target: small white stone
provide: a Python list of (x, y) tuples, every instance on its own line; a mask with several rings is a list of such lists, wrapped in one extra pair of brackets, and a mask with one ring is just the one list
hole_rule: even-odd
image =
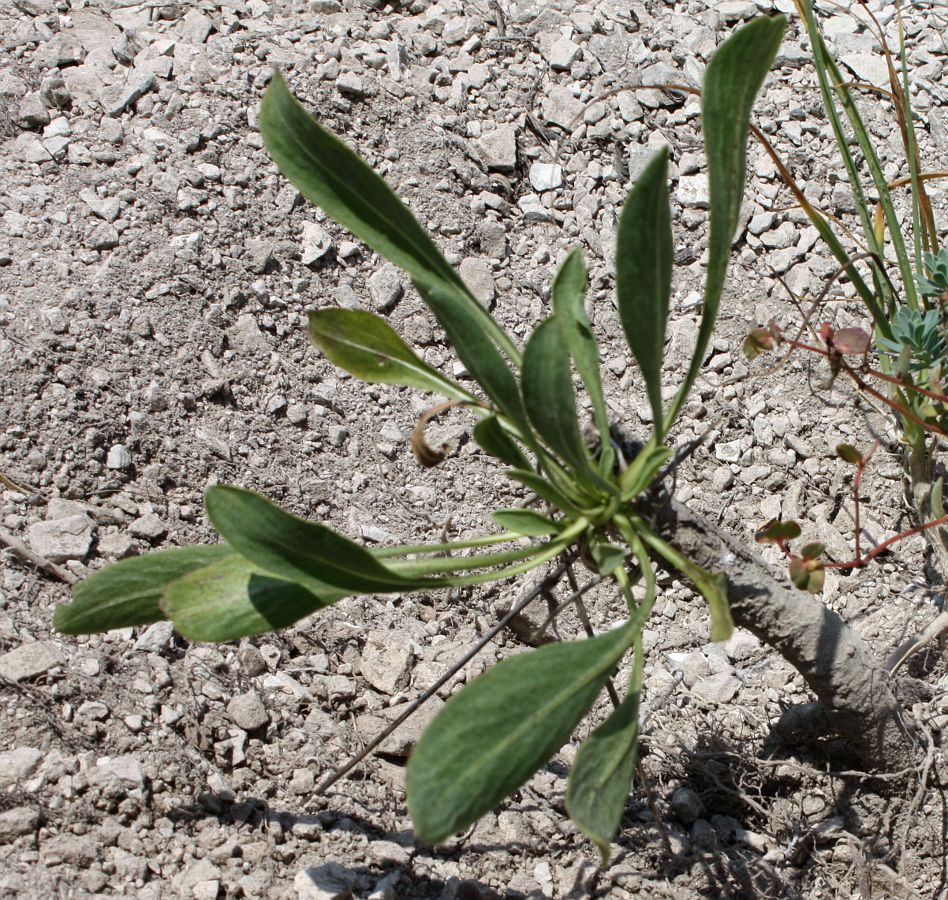
[(301, 262), (305, 265), (311, 265), (321, 259), (329, 253), (333, 246), (331, 237), (322, 226), (314, 222), (303, 222), (303, 231), (301, 251)]
[(122, 470), (131, 467), (133, 462), (131, 455), (125, 445), (117, 444), (111, 447), (108, 452), (106, 463), (107, 468), (115, 470)]
[(529, 172), (529, 177), (532, 187), (537, 191), (545, 191), (554, 189), (558, 187), (562, 184), (562, 170), (561, 166), (548, 163), (536, 162), (531, 165)]

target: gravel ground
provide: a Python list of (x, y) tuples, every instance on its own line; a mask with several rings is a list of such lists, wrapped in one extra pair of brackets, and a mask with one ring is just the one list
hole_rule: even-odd
[[(657, 147), (670, 144), (676, 268), (664, 378), (673, 392), (695, 338), (708, 227), (697, 99), (655, 90), (616, 93), (621, 85), (700, 81), (710, 53), (729, 31), (758, 12), (793, 11), (789, 0), (427, 3), (91, 0), (8, 0), (0, 5), (0, 306), (2, 529), (74, 578), (132, 554), (215, 539), (201, 509), (202, 489), (219, 481), (246, 486), (375, 546), (487, 528), (489, 509), (522, 500), (470, 440), (470, 420), (455, 410), (429, 429), (431, 443), (451, 447), (446, 463), (428, 472), (414, 462), (408, 437), (431, 398), (389, 386), (367, 387), (331, 368), (306, 341), (306, 309), (332, 305), (380, 311), (432, 365), (465, 375), (406, 279), (301, 200), (269, 161), (256, 128), (259, 99), (276, 64), (305, 103), (386, 176), (501, 322), (523, 340), (546, 313), (550, 280), (570, 247), (583, 244), (591, 273), (590, 310), (602, 347), (610, 410), (635, 433), (648, 431), (649, 410), (613, 307), (613, 253), (617, 214), (629, 185)], [(940, 651), (915, 659), (901, 689), (934, 740), (927, 770), (899, 789), (850, 773), (805, 746), (769, 751), (769, 723), (808, 694), (795, 671), (747, 634), (709, 645), (707, 610), (685, 585), (666, 579), (649, 629), (643, 779), (630, 799), (610, 869), (566, 820), (562, 800), (574, 741), (508, 803), (438, 849), (415, 843), (405, 808), (402, 772), (413, 740), (444, 698), (495, 659), (525, 649), (514, 633), (503, 633), (354, 773), (320, 797), (313, 788), (447, 670), (526, 588), (522, 583), (486, 590), (347, 601), (283, 634), (221, 647), (186, 643), (163, 624), (75, 640), (55, 635), (50, 619), (69, 588), (6, 551), (0, 587), (0, 897), (364, 898), (799, 897), (934, 897), (946, 894), (941, 729), (948, 726), (948, 676)], [(801, 357), (776, 374), (753, 377), (739, 350), (746, 331), (773, 318), (788, 328), (800, 320), (785, 288), (812, 297), (835, 269), (762, 151), (752, 146), (746, 208), (712, 352), (674, 441), (710, 434), (678, 474), (677, 497), (745, 539), (772, 517), (797, 518), (837, 561), (852, 555), (851, 470), (832, 455), (838, 441), (866, 445), (870, 430), (884, 441), (865, 479), (867, 541), (908, 527), (897, 447), (885, 418)], [(755, 114), (815, 202), (852, 224), (852, 203), (836, 162), (799, 27), (793, 22)], [(942, 583), (915, 537), (862, 573), (828, 576), (824, 597), (883, 655), (934, 617)], [(937, 7), (908, 9), (907, 28), (923, 156), (938, 170), (948, 148), (941, 74), (946, 51)], [(826, 35), (853, 77), (884, 85), (885, 66), (859, 7), (824, 6)], [(895, 115), (876, 97), (866, 116), (894, 178), (902, 173)], [(838, 326), (866, 322), (846, 285), (834, 287), (826, 315)], [(592, 592), (589, 612), (600, 629), (621, 615), (614, 596)], [(572, 638), (581, 624), (565, 615), (557, 631)], [(892, 5), (869, 3), (894, 30)], [(934, 181), (931, 199), (944, 215), (945, 191)]]

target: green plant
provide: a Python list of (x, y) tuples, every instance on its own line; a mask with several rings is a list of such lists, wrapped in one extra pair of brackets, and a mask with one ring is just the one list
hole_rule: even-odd
[(898, 306), (896, 313), (891, 322), (892, 338), (880, 337), (878, 341), (879, 348), (896, 359), (896, 370), (905, 370), (917, 373), (941, 368), (946, 354), (945, 336), (941, 320), (940, 310), (933, 308), (924, 312), (905, 306)]
[[(581, 551), (623, 593), (629, 613), (625, 623), (587, 640), (554, 644), (499, 663), (453, 698), (425, 732), (410, 759), (407, 776), (408, 804), (419, 836), (434, 843), (467, 826), (522, 784), (567, 740), (630, 649), (634, 655), (625, 699), (580, 748), (568, 783), (567, 806), (573, 820), (606, 853), (617, 829), (635, 766), (643, 659), (641, 634), (657, 593), (652, 557), (688, 577), (709, 603), (714, 641), (731, 633), (725, 577), (686, 558), (650, 520), (654, 492), (673, 453), (665, 443), (700, 370), (716, 318), (742, 197), (749, 111), (781, 41), (784, 18), (759, 18), (729, 37), (709, 63), (703, 97), (703, 126), (711, 194), (710, 245), (703, 315), (691, 364), (667, 410), (661, 397), (661, 365), (671, 286), (673, 242), (667, 184), (667, 150), (655, 155), (626, 198), (618, 229), (617, 292), (624, 335), (640, 368), (654, 419), (654, 432), (633, 458), (626, 458), (612, 436), (601, 381), (598, 350), (585, 309), (586, 270), (581, 250), (572, 250), (557, 274), (552, 289), (552, 314), (534, 330), (522, 352), (472, 294), (398, 197), (346, 145), (310, 118), (276, 72), (263, 103), (260, 128), (273, 159), (303, 195), (408, 274), (483, 394), (477, 395), (421, 361), (382, 318), (363, 312), (326, 308), (310, 314), (311, 338), (332, 362), (367, 382), (398, 384), (442, 395), (475, 415), (474, 437), (484, 451), (509, 466), (508, 475), (547, 502), (550, 510), (506, 509), (492, 513), (502, 532), (461, 541), (367, 550), (321, 524), (296, 517), (255, 493), (232, 486), (214, 486), (204, 497), (208, 517), (223, 539), (220, 545), (169, 550), (117, 563), (76, 586), (73, 603), (55, 611), (59, 631), (76, 634), (167, 619), (188, 639), (222, 641), (284, 627), (347, 596), (478, 584), (516, 576), (566, 553)], [(592, 405), (598, 450), (583, 440), (572, 379), (574, 368)], [(422, 463), (437, 463), (440, 454), (424, 442), (424, 416), (413, 442)], [(644, 579), (644, 600), (631, 592), (636, 569)]]
[[(862, 252), (848, 251), (836, 233), (833, 220), (810, 203), (764, 136), (755, 131), (789, 187), (841, 267), (837, 275), (846, 274), (870, 316), (872, 336), (858, 327), (836, 330), (827, 322), (821, 328), (822, 348), (798, 340), (827, 293), (825, 289), (806, 315), (796, 339), (786, 341), (775, 324), (752, 331), (744, 345), (750, 359), (784, 341), (792, 348), (820, 353), (826, 357), (833, 379), (843, 371), (860, 391), (892, 410), (900, 429), (909, 494), (922, 525), (908, 533), (925, 532), (943, 574), (948, 575), (948, 541), (941, 506), (942, 481), (936, 477), (938, 439), (948, 431), (948, 398), (941, 386), (948, 343), (944, 306), (948, 282), (948, 252), (939, 248), (933, 210), (924, 185), (928, 180), (944, 177), (944, 172), (926, 173), (921, 170), (911, 97), (905, 35), (900, 8), (897, 3), (898, 52), (891, 50), (884, 30), (867, 5), (860, 3), (882, 48), (889, 76), (888, 91), (870, 85), (867, 90), (884, 95), (893, 105), (899, 127), (907, 174), (892, 182), (886, 181), (880, 156), (856, 103), (856, 93), (868, 86), (847, 81), (828, 48), (819, 27), (812, 0), (794, 0), (808, 37), (822, 100), (853, 196), (863, 244)], [(910, 187), (911, 228), (897, 216), (894, 189)], [(852, 144), (856, 145), (878, 201), (873, 204)], [(871, 267), (871, 285), (866, 283), (855, 265), (867, 259)], [(868, 364), (873, 337), (878, 354), (878, 370)], [(843, 358), (849, 354), (862, 356), (862, 365), (852, 367)], [(881, 391), (869, 383), (869, 379), (885, 382)], [(853, 336), (859, 346), (854, 352), (848, 345)]]

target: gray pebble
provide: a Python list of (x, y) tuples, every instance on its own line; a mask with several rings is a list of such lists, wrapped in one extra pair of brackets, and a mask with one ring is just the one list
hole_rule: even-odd
[(368, 279), (368, 288), (376, 309), (384, 312), (394, 307), (404, 294), (404, 287), (399, 274), (399, 270), (394, 265), (385, 264)]
[(515, 170), (517, 157), (516, 130), (511, 126), (498, 126), (498, 127), (482, 135), (478, 142), (478, 148), (481, 158), (488, 169), (504, 172), (509, 172)]
[(160, 654), (170, 645), (174, 632), (174, 625), (169, 621), (160, 621), (149, 625), (136, 641), (134, 646), (135, 650)]
[(137, 101), (146, 93), (156, 87), (156, 78), (153, 72), (141, 69), (132, 69), (124, 81), (103, 88), (99, 93), (99, 100), (107, 115), (114, 117), (121, 115), (126, 109)]
[(23, 835), (29, 834), (37, 830), (41, 822), (40, 810), (29, 807), (19, 806), (0, 812), (0, 843), (8, 843)]
[(303, 233), (301, 245), (301, 262), (305, 265), (311, 265), (319, 261), (331, 251), (333, 246), (331, 237), (322, 226), (314, 222), (303, 222)]
[(6, 788), (17, 784), (27, 778), (36, 770), (43, 758), (43, 752), (36, 748), (30, 747), (18, 747), (11, 750), (0, 752), (0, 788)]
[(356, 873), (337, 862), (329, 862), (322, 865), (308, 868), (299, 872), (294, 879), (294, 887), (297, 893), (298, 900), (349, 900), (352, 896), (352, 890), (356, 881)]
[(255, 731), (266, 726), (269, 722), (269, 715), (259, 695), (253, 691), (234, 696), (227, 707), (227, 713), (237, 726), (247, 731)]
[(704, 806), (698, 794), (690, 788), (684, 787), (676, 790), (671, 799), (671, 809), (675, 816), (685, 825), (690, 825), (704, 813)]
[(735, 697), (741, 687), (741, 683), (736, 677), (725, 672), (703, 678), (696, 682), (692, 689), (693, 693), (704, 701), (712, 704), (721, 705), (728, 703)]
[(560, 166), (548, 163), (537, 162), (532, 164), (529, 171), (529, 177), (531, 185), (535, 190), (540, 192), (554, 189), (558, 187), (562, 184), (562, 170)]
[(483, 258), (469, 257), (462, 260), (459, 266), (459, 274), (476, 298), (488, 307), (494, 300), (496, 296), (496, 287), (490, 265)]
[(27, 529), (27, 540), (31, 548), (38, 554), (55, 563), (60, 563), (70, 560), (80, 560), (86, 557), (90, 549), (96, 524), (86, 514), (77, 514), (42, 522), (35, 523)]
[(362, 677), (377, 690), (390, 696), (408, 683), (413, 656), (411, 645), (393, 632), (385, 632), (371, 637), (362, 653), (360, 663)]

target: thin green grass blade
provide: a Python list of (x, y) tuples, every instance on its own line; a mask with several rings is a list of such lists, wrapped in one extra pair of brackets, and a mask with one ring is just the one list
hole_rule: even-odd
[[(853, 192), (865, 239), (869, 247), (882, 259), (884, 249), (877, 240), (870, 213), (871, 205), (867, 200), (833, 98), (835, 94), (849, 122), (868, 168), (885, 215), (887, 228), (895, 251), (904, 285), (905, 301), (911, 308), (918, 308), (918, 300), (904, 240), (878, 156), (843, 76), (827, 47), (817, 25), (811, 0), (796, 0), (805, 21), (824, 104)], [(891, 291), (883, 278), (876, 281), (886, 297), (886, 307), (892, 307)]]

